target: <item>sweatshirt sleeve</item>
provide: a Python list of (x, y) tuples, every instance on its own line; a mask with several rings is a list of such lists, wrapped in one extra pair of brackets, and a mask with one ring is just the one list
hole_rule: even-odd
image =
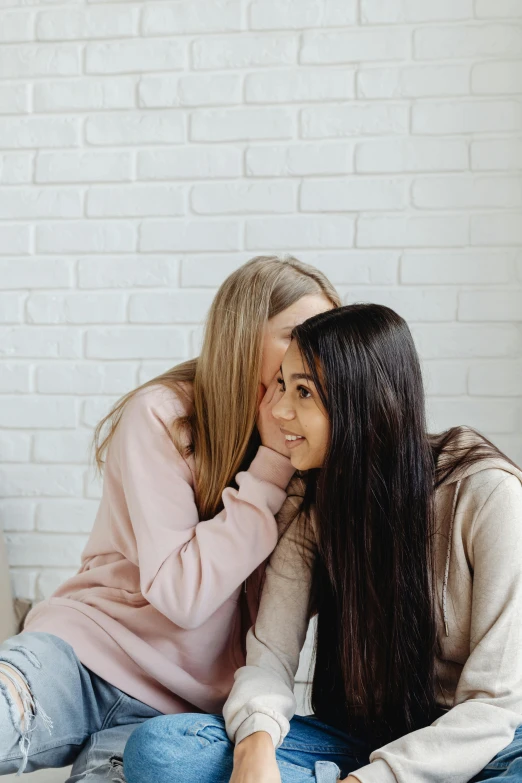
[(471, 564), (473, 575), (470, 654), (461, 672), (452, 708), (430, 726), (406, 735), (373, 752), (368, 765), (352, 773), (362, 783), (407, 783), (466, 783), (483, 769), (496, 754), (512, 742), (515, 730), (522, 720), (522, 486), (515, 476), (504, 476), (499, 483), (496, 470), (497, 479), (495, 485), (475, 519), (472, 535)]
[(307, 536), (303, 519), (297, 518), (286, 531), (272, 555), (267, 568), (259, 612), (255, 626), (248, 632), (246, 665), (236, 671), (234, 685), (223, 710), (228, 737), (237, 744), (254, 732), (263, 731), (269, 733), (276, 748), (280, 745), (289, 730), (289, 721), (295, 715), (294, 679), (308, 627), (311, 573), (315, 550), (312, 538)]
[(189, 630), (202, 625), (270, 554), (276, 545), (278, 532), (275, 516), (286, 499), (286, 488), (294, 471), (289, 459), (268, 448), (260, 447), (248, 470), (236, 474), (238, 489), (228, 488), (222, 493), (224, 509), (213, 518), (200, 523), (194, 493), (192, 476), (188, 465), (176, 448), (170, 434), (173, 419), (181, 414), (180, 405), (175, 409), (169, 389), (152, 387), (130, 400), (115, 433), (107, 458), (106, 477), (112, 473), (123, 492), (121, 506), (110, 515), (118, 514), (126, 520), (113, 535), (120, 537), (119, 546), (139, 566), (141, 591), (149, 603), (178, 626)]

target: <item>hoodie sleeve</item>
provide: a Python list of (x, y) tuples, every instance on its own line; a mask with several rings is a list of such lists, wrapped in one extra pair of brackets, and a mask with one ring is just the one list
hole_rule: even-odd
[(466, 783), (483, 769), (495, 755), (512, 742), (515, 730), (522, 720), (522, 486), (518, 478), (497, 470), (489, 472), (486, 499), (475, 518), (470, 537), (471, 544), (469, 548), (473, 577), (470, 652), (459, 678), (453, 707), (430, 726), (406, 735), (373, 752), (368, 765), (351, 773), (363, 783)]
[(315, 554), (315, 547), (312, 536), (308, 536), (304, 520), (298, 517), (286, 531), (272, 555), (266, 570), (265, 581), (256, 625), (248, 632), (246, 665), (236, 671), (234, 685), (223, 710), (228, 737), (237, 744), (254, 732), (263, 731), (269, 733), (276, 748), (280, 745), (290, 728), (289, 722), (295, 713), (294, 679), (308, 626), (311, 577), (311, 569)]
[(187, 629), (199, 627), (227, 600), (242, 583), (271, 553), (277, 543), (278, 531), (275, 517), (286, 499), (286, 488), (294, 471), (289, 459), (268, 448), (260, 447), (248, 470), (236, 474), (238, 489), (228, 488), (222, 493), (224, 509), (212, 519), (200, 522), (193, 489), (193, 478), (189, 467), (176, 448), (170, 434), (173, 419), (185, 412), (172, 393), (161, 387), (150, 387), (146, 392), (137, 394), (128, 404), (114, 435), (107, 460), (106, 479), (121, 486), (122, 496), (117, 507), (111, 509), (111, 520), (120, 519), (120, 524), (114, 526), (115, 545), (139, 566), (141, 589), (144, 597), (159, 611), (180, 627)]

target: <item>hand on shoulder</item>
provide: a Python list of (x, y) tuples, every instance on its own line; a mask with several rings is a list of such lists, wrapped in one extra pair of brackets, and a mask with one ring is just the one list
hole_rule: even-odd
[(280, 398), (279, 385), (276, 376), (270, 384), (260, 402), (257, 420), (257, 426), (260, 434), (262, 445), (275, 451), (286, 457), (290, 457), (290, 453), (286, 445), (284, 436), (281, 432), (280, 427), (272, 413), (273, 408)]

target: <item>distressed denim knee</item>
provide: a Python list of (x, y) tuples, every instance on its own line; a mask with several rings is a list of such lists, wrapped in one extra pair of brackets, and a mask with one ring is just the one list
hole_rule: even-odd
[[(6, 761), (10, 759), (19, 760), (17, 774), (23, 773), (27, 765), (32, 733), (37, 722), (41, 722), (48, 732), (52, 735), (52, 722), (37, 699), (33, 696), (31, 686), (31, 674), (41, 668), (41, 664), (33, 652), (22, 645), (11, 645), (7, 642), (0, 650), (0, 759)], [(20, 704), (13, 695), (13, 692), (18, 696)]]
[[(24, 770), (29, 773), (45, 768), (60, 768), (74, 764), (76, 778), (94, 781), (98, 779), (90, 767), (92, 761), (99, 767), (105, 756), (107, 761), (102, 771), (103, 780), (114, 777), (117, 759), (111, 765), (108, 760), (116, 754), (120, 761), (128, 735), (141, 722), (161, 713), (132, 698), (101, 678), (82, 664), (71, 645), (53, 634), (33, 631), (25, 631), (0, 644), (0, 665), (11, 674), (20, 687), (22, 694), (10, 679), (2, 678), (4, 687), (0, 693), (0, 776)], [(88, 747), (93, 752), (83, 753), (87, 742), (92, 739)], [(103, 736), (110, 745), (102, 746)]]

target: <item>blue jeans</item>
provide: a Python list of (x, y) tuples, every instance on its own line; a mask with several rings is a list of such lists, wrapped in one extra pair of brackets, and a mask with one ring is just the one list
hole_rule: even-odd
[(81, 664), (70, 645), (52, 634), (25, 632), (0, 644), (0, 664), (7, 665), (7, 673), (18, 672), (27, 684), (31, 699), (29, 703), (24, 690), (19, 694), (25, 703), (28, 722), (21, 723), (19, 709), (6, 686), (0, 682), (0, 776), (20, 771), (30, 772), (43, 768), (68, 766), (74, 762), (69, 783), (80, 781), (98, 783), (123, 779), (122, 757), (126, 742), (138, 725), (149, 719), (161, 715), (158, 711), (127, 695), (98, 676)]
[[(228, 783), (232, 772), (234, 747), (226, 735), (223, 719), (219, 716), (195, 714), (163, 716), (148, 722), (135, 731), (127, 744), (124, 755), (125, 777), (129, 783)], [(338, 777), (344, 778), (369, 762), (370, 748), (364, 740), (352, 737), (323, 723), (312, 717), (295, 717), (291, 723), (291, 729), (280, 748), (275, 752), (283, 783), (334, 783)], [(477, 782), (502, 777), (503, 783), (522, 783), (522, 727), (518, 728), (512, 744), (496, 756), (488, 766), (473, 780)]]
[[(124, 767), (127, 783), (175, 783), (179, 780), (185, 783), (228, 783), (232, 772), (234, 747), (227, 737), (223, 720), (220, 716), (186, 714), (174, 716), (163, 716), (141, 726), (130, 739), (124, 754)], [(283, 783), (334, 783), (338, 776), (345, 777), (352, 771), (368, 763), (370, 748), (363, 740), (352, 738), (312, 717), (295, 717), (291, 723), (291, 730), (276, 753)]]

